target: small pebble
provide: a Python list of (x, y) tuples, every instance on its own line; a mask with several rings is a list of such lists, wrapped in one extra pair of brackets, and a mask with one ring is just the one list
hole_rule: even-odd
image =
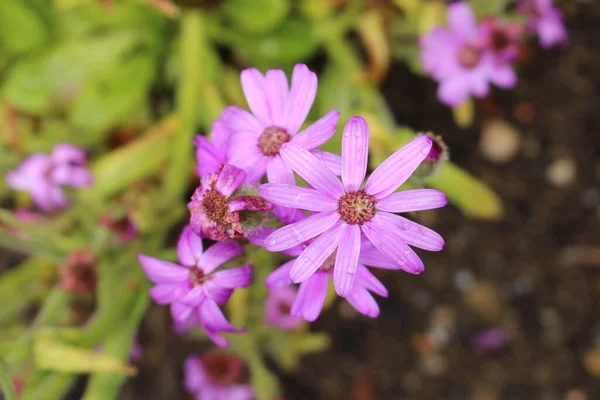
[(560, 158), (547, 167), (546, 172), (546, 180), (552, 185), (559, 188), (563, 188), (567, 187), (572, 184), (575, 180), (577, 172), (575, 162), (570, 158)]
[(521, 138), (521, 134), (514, 127), (504, 120), (498, 119), (492, 119), (484, 123), (481, 138), (479, 144), (479, 148), (483, 157), (492, 162), (498, 164), (503, 164), (508, 162), (514, 158), (517, 154), (520, 146)]

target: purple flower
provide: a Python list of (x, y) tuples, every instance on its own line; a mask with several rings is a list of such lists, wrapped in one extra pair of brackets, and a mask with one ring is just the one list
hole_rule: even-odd
[(278, 326), (286, 330), (292, 330), (298, 326), (301, 322), (300, 318), (291, 315), (292, 306), (297, 296), (296, 290), (290, 287), (284, 286), (286, 287), (273, 287), (269, 292), (269, 294), (265, 302), (265, 310), (267, 323)]
[(487, 18), (480, 23), (481, 45), (494, 54), (496, 58), (496, 62), (501, 64), (514, 61), (518, 57), (519, 49), (519, 45), (523, 32), (523, 26), (512, 23), (504, 23), (496, 18)]
[(525, 0), (518, 4), (518, 10), (528, 17), (528, 27), (532, 32), (536, 32), (539, 37), (542, 47), (549, 48), (567, 41), (568, 35), (562, 19), (561, 12), (552, 6), (552, 0)]
[[(283, 143), (291, 142), (310, 151), (335, 172), (339, 172), (339, 157), (316, 149), (330, 139), (335, 132), (339, 114), (338, 110), (333, 110), (304, 130), (300, 130), (314, 101), (317, 89), (317, 75), (302, 64), (297, 64), (293, 72), (290, 88), (283, 70), (268, 70), (264, 76), (257, 69), (247, 69), (241, 72), (242, 87), (251, 113), (234, 106), (227, 107), (222, 113), (221, 121), (233, 132), (229, 163), (245, 170), (248, 175), (248, 182), (258, 183), (266, 174), (269, 182), (276, 183), (295, 184), (293, 171), (278, 154)], [(289, 218), (293, 210), (276, 207), (274, 211), (278, 218)]]
[(197, 188), (188, 204), (188, 208), (191, 214), (190, 223), (191, 228), (199, 235), (217, 241), (225, 241), (231, 238), (241, 238), (263, 221), (259, 213), (271, 210), (272, 205), (259, 196), (251, 196), (245, 195), (233, 196), (246, 180), (246, 173), (242, 170), (231, 165), (227, 164), (219, 172), (206, 175), (201, 178), (201, 185)]
[(478, 350), (482, 352), (488, 352), (495, 351), (501, 349), (505, 345), (508, 340), (506, 333), (503, 329), (499, 328), (490, 328), (479, 331), (473, 338), (472, 343), (474, 347)]
[(206, 175), (219, 172), (228, 161), (228, 152), (232, 132), (219, 120), (216, 120), (213, 125), (211, 131), (212, 142), (203, 136), (197, 135), (194, 141), (196, 148), (197, 167), (196, 170), (198, 176), (202, 177)]
[(458, 106), (467, 100), (469, 96), (482, 97), (486, 96), (489, 91), (489, 82), (503, 88), (511, 88), (516, 84), (517, 78), (515, 73), (511, 66), (505, 63), (498, 63), (494, 53), (485, 48), (482, 44), (481, 32), (475, 21), (473, 13), (469, 5), (465, 3), (458, 3), (450, 6), (448, 13), (449, 29), (439, 27), (421, 38), (421, 58), (424, 70), (440, 83), (438, 90), (438, 99), (449, 106)]
[(211, 352), (201, 358), (192, 356), (186, 358), (184, 365), (185, 387), (188, 392), (194, 395), (197, 400), (252, 400), (254, 396), (251, 386), (235, 382), (240, 380), (243, 370), (243, 366), (239, 360), (229, 355), (220, 353)]
[(313, 275), (337, 249), (334, 266), (333, 279), (337, 293), (343, 297), (349, 295), (353, 287), (361, 246), (361, 233), (380, 251), (394, 262), (396, 268), (415, 274), (421, 273), (424, 269), (423, 263), (409, 245), (437, 252), (443, 248), (444, 242), (440, 235), (425, 227), (392, 213), (423, 210), (441, 207), (447, 203), (446, 195), (438, 191), (427, 188), (393, 193), (399, 186), (405, 182), (429, 153), (432, 146), (432, 140), (426, 136), (418, 137), (391, 156), (374, 171), (361, 190), (367, 167), (369, 134), (365, 120), (360, 117), (352, 117), (344, 129), (342, 141), (342, 182), (313, 155), (305, 149), (292, 143), (282, 146), (281, 155), (285, 162), (313, 188), (307, 188), (285, 184), (264, 184), (258, 190), (267, 200), (283, 206), (309, 210), (317, 213), (305, 219), (283, 227), (272, 233), (265, 241), (265, 247), (271, 251), (280, 251), (292, 248), (316, 237), (315, 241), (306, 247), (290, 269), (290, 279), (296, 283), (303, 282)]
[(227, 341), (216, 334), (220, 332), (239, 332), (226, 319), (219, 307), (225, 304), (236, 288), (246, 287), (250, 284), (252, 267), (248, 265), (214, 272), (216, 268), (242, 253), (242, 249), (240, 245), (233, 241), (217, 243), (203, 252), (202, 240), (187, 226), (182, 233), (177, 246), (178, 264), (139, 254), (138, 259), (147, 276), (155, 284), (150, 290), (150, 295), (157, 303), (163, 305), (170, 304), (172, 316), (176, 322), (184, 323), (194, 319), (205, 329), (209, 337), (219, 346), (227, 346)]
[(90, 186), (93, 182), (93, 177), (85, 166), (86, 156), (82, 149), (69, 144), (57, 144), (50, 155), (40, 154), (33, 154), (21, 163), (17, 169), (6, 174), (6, 182), (11, 188), (28, 192), (37, 206), (44, 211), (51, 211), (67, 207), (71, 204), (63, 191), (61, 186), (82, 187)]

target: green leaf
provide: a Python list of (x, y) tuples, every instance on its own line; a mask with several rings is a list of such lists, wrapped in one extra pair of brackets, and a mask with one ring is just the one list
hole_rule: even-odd
[(31, 50), (42, 45), (46, 41), (48, 34), (46, 27), (43, 20), (33, 7), (27, 1), (19, 0), (2, 0), (2, 8), (0, 14), (0, 48), (3, 48), (12, 53), (20, 53)]
[(225, 14), (231, 21), (232, 25), (248, 33), (255, 34), (264, 33), (270, 31), (283, 23), (289, 12), (290, 6), (289, 0), (255, 0), (251, 1), (245, 0), (226, 0), (222, 6)]
[(34, 342), (34, 361), (36, 368), (61, 372), (78, 373), (107, 372), (117, 373), (125, 375), (134, 375), (135, 369), (115, 358), (99, 352), (86, 350), (52, 340), (45, 334), (40, 333)]
[(17, 397), (13, 387), (12, 380), (6, 364), (4, 360), (0, 359), (0, 383), (5, 400), (17, 400)]

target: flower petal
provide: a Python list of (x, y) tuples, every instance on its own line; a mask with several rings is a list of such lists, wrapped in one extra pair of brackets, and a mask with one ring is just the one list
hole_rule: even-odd
[(284, 126), (287, 130), (289, 134), (294, 135), (298, 132), (305, 120), (315, 99), (317, 88), (317, 78), (316, 74), (308, 69), (306, 65), (302, 64), (297, 64), (294, 68), (292, 76), (292, 81), (290, 91), (286, 105), (286, 122)]
[(359, 263), (368, 266), (383, 269), (387, 269), (394, 270), (399, 268), (392, 260), (376, 248), (374, 246), (368, 239), (361, 244), (361, 252), (359, 258)]
[(292, 284), (292, 282), (289, 277), (289, 273), (296, 259), (292, 259), (282, 265), (274, 271), (269, 274), (266, 279), (265, 283), (268, 288), (274, 288), (286, 286)]
[(199, 392), (210, 382), (205, 372), (203, 367), (202, 362), (199, 357), (192, 356), (188, 356), (184, 362), (184, 385), (187, 391), (194, 394)]
[(250, 285), (252, 278), (252, 265), (244, 265), (239, 267), (224, 270), (214, 273), (211, 280), (217, 285), (229, 289), (233, 289), (247, 287)]
[[(267, 177), (269, 182), (272, 183), (295, 185), (295, 176), (293, 171), (283, 160), (278, 154), (270, 159), (267, 165)], [(297, 215), (300, 211), (294, 208), (284, 207), (279, 205), (274, 207), (273, 212), (277, 218), (281, 220), (285, 224), (293, 222), (298, 218)]]
[(81, 167), (68, 165), (57, 165), (51, 170), (50, 179), (56, 184), (77, 187), (87, 187), (93, 185), (93, 177), (89, 171), (85, 167)]
[(314, 274), (334, 251), (339, 246), (342, 233), (342, 223), (337, 223), (320, 235), (299, 255), (290, 272), (290, 279), (295, 283), (299, 283), (304, 281)]
[(183, 228), (184, 229), (177, 243), (177, 254), (180, 264), (187, 267), (196, 266), (203, 252), (203, 248), (202, 239), (197, 234), (193, 232), (189, 225)]
[(225, 242), (219, 242), (211, 246), (203, 253), (198, 261), (198, 265), (205, 274), (210, 274), (213, 270), (227, 262), (235, 257), (239, 256), (243, 252), (243, 248), (236, 242), (232, 240), (229, 240)]
[(307, 280), (301, 284), (295, 301), (292, 307), (291, 314), (293, 316), (300, 316), (307, 321), (312, 322), (317, 319), (322, 310), (327, 293), (328, 279), (328, 274), (319, 272), (313, 275)]
[[(236, 106), (228, 106), (223, 110), (219, 119), (225, 126), (231, 130), (234, 135), (241, 132), (252, 132), (257, 136), (261, 134), (265, 127), (258, 121), (254, 115), (243, 109)], [(212, 137), (215, 142), (217, 142), (216, 138)]]
[(194, 307), (184, 303), (177, 301), (172, 303), (170, 308), (172, 317), (176, 322), (181, 323), (187, 320), (191, 317), (193, 310), (194, 312)]
[(268, 126), (272, 124), (265, 89), (265, 83), (263, 75), (256, 68), (250, 68), (242, 71), (241, 74), (241, 82), (243, 91), (249, 107), (260, 123), (264, 126)]
[(332, 211), (336, 210), (338, 206), (337, 201), (326, 195), (314, 189), (306, 188), (293, 185), (271, 183), (261, 185), (258, 192), (267, 200), (275, 204), (296, 209), (303, 209), (313, 211)]
[(314, 149), (316, 150), (311, 150), (311, 154), (312, 154), (337, 176), (341, 176), (342, 172), (342, 161), (341, 156), (335, 154), (320, 150)]
[(54, 147), (50, 156), (52, 161), (55, 165), (62, 164), (84, 164), (86, 161), (86, 155), (84, 151), (80, 148), (71, 144), (65, 143), (59, 143)]
[(381, 213), (377, 213), (372, 220), (361, 226), (362, 230), (365, 235), (373, 244), (376, 248), (390, 258), (400, 269), (413, 274), (420, 274), (424, 269), (423, 263), (397, 232), (397, 230), (387, 225), (385, 219), (380, 218)]
[(280, 154), (285, 162), (300, 176), (316, 189), (334, 199), (339, 199), (344, 193), (344, 188), (334, 173), (330, 170), (312, 154), (307, 150), (300, 147), (292, 143), (286, 143), (281, 147)]
[(367, 168), (368, 158), (369, 134), (367, 123), (362, 117), (352, 117), (346, 125), (343, 132), (342, 145), (342, 179), (346, 191), (356, 191), (360, 189), (364, 180)]
[(172, 284), (157, 284), (150, 289), (149, 292), (150, 295), (155, 302), (161, 305), (165, 305), (173, 302), (180, 299), (185, 293), (186, 289), (182, 285), (178, 284)]
[(371, 318), (375, 318), (379, 315), (380, 311), (379, 307), (376, 301), (370, 293), (366, 289), (362, 288), (355, 288), (346, 299), (358, 312)]
[(274, 232), (266, 239), (265, 248), (273, 252), (285, 250), (305, 242), (315, 237), (330, 228), (339, 221), (339, 216), (337, 212), (323, 212), (311, 216), (303, 220), (283, 227)]
[(194, 139), (194, 143), (196, 146), (196, 155), (197, 163), (196, 172), (198, 176), (202, 176), (213, 173), (218, 172), (225, 162), (225, 156), (216, 146), (203, 136), (197, 135)]
[(429, 251), (438, 251), (442, 250), (445, 244), (444, 239), (436, 232), (424, 226), (407, 219), (401, 216), (384, 212), (378, 213), (379, 219), (385, 223), (388, 227), (388, 229), (398, 228), (394, 231), (408, 244)]
[[(180, 300), (183, 303), (192, 307), (196, 307), (200, 304), (207, 299), (207, 295), (206, 288), (202, 284), (194, 287), (186, 293)], [(195, 266), (191, 268), (196, 268)]]
[(388, 297), (388, 292), (384, 285), (363, 265), (359, 264), (356, 275), (357, 283), (355, 286), (359, 286), (358, 282), (360, 282), (360, 286), (383, 297)]
[(147, 276), (149, 280), (155, 283), (178, 283), (187, 282), (189, 273), (188, 269), (174, 263), (147, 256), (142, 254), (138, 254), (138, 260)]
[(468, 3), (455, 3), (448, 8), (448, 19), (449, 25), (453, 31), (459, 35), (464, 41), (469, 41), (475, 37), (477, 33), (477, 27), (472, 9)]
[(434, 209), (442, 207), (446, 205), (448, 201), (446, 195), (440, 191), (432, 189), (416, 189), (398, 192), (397, 192), (379, 200), (376, 206), (379, 210), (390, 212), (408, 212)]
[(409, 178), (429, 153), (432, 146), (432, 139), (426, 136), (421, 136), (416, 138), (390, 156), (378, 167), (373, 172), (367, 181), (365, 189), (368, 193), (375, 196), (378, 200), (386, 197), (392, 193)]
[(451, 77), (441, 82), (438, 88), (437, 94), (440, 101), (449, 106), (454, 107), (460, 106), (462, 104), (469, 98), (469, 81), (463, 76), (458, 76), (456, 77)]
[(360, 253), (361, 241), (361, 232), (358, 225), (342, 224), (342, 228), (341, 237), (339, 241), (339, 246), (335, 262), (333, 280), (336, 292), (341, 297), (346, 297), (350, 292), (354, 285), (355, 276), (358, 265), (358, 258)]
[(222, 194), (226, 197), (230, 197), (244, 182), (246, 178), (246, 172), (241, 169), (227, 163), (223, 168), (219, 174), (219, 177), (214, 187)]
[(340, 112), (337, 110), (332, 110), (307, 128), (291, 138), (291, 142), (308, 150), (314, 149), (324, 144), (335, 134), (336, 126), (340, 116)]
[(285, 73), (279, 69), (271, 69), (266, 72), (264, 82), (267, 101), (270, 110), (271, 120), (274, 125), (281, 126), (285, 123), (285, 109), (289, 91), (287, 79)]

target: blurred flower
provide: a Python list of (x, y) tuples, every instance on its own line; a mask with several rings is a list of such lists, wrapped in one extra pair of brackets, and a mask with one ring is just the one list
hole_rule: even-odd
[(481, 42), (482, 46), (492, 52), (496, 58), (496, 62), (501, 64), (514, 61), (518, 57), (519, 45), (523, 32), (523, 26), (513, 23), (505, 23), (496, 18), (487, 18), (480, 23), (481, 37)]
[(272, 287), (265, 302), (266, 321), (270, 324), (278, 326), (286, 330), (292, 330), (300, 324), (302, 320), (300, 318), (291, 315), (292, 306), (297, 296), (296, 290), (290, 287), (284, 286), (286, 287)]
[(89, 249), (75, 250), (69, 254), (67, 262), (60, 266), (60, 285), (62, 289), (81, 294), (90, 293), (94, 291), (97, 282), (96, 265), (95, 259)]
[(197, 166), (196, 171), (198, 176), (202, 177), (206, 175), (219, 172), (228, 161), (228, 150), (232, 132), (221, 121), (217, 120), (212, 126), (211, 133), (212, 142), (202, 135), (197, 135), (194, 140), (196, 147), (196, 152)]
[(508, 339), (506, 333), (503, 329), (499, 328), (490, 328), (479, 331), (474, 337), (472, 341), (473, 347), (479, 351), (486, 352), (494, 351), (498, 350), (503, 347), (506, 343)]
[(128, 242), (132, 240), (136, 237), (138, 232), (135, 224), (131, 218), (125, 214), (120, 216), (114, 215), (107, 215), (100, 218), (100, 225), (115, 235), (123, 241)]
[(21, 163), (18, 168), (6, 174), (6, 182), (11, 188), (28, 192), (37, 206), (45, 211), (51, 211), (67, 207), (70, 202), (61, 189), (62, 186), (81, 187), (91, 186), (94, 179), (86, 167), (86, 155), (82, 150), (75, 146), (68, 144), (57, 144), (50, 155), (40, 154), (33, 154)]
[(226, 163), (220, 172), (202, 176), (201, 185), (197, 188), (188, 204), (188, 208), (191, 214), (190, 223), (191, 228), (199, 235), (217, 241), (225, 241), (231, 238), (241, 238), (262, 223), (263, 218), (261, 213), (272, 210), (272, 205), (259, 196), (249, 196), (243, 195), (233, 198), (234, 194), (244, 182), (246, 175), (244, 171)]
[(233, 241), (217, 243), (203, 252), (202, 239), (193, 232), (190, 227), (186, 225), (178, 242), (177, 248), (178, 264), (139, 254), (138, 259), (148, 278), (155, 284), (150, 290), (151, 297), (159, 304), (163, 305), (170, 304), (173, 318), (180, 323), (184, 323), (191, 319), (197, 319), (198, 323), (204, 328), (211, 339), (220, 346), (226, 346), (228, 341), (216, 334), (220, 332), (239, 332), (244, 331), (235, 329), (226, 319), (219, 307), (226, 304), (235, 289), (249, 286), (251, 279), (252, 266), (249, 265), (213, 272), (217, 268), (243, 252), (241, 246)]
[(509, 64), (498, 63), (494, 53), (482, 45), (481, 31), (477, 25), (472, 11), (468, 3), (458, 3), (450, 6), (448, 13), (449, 28), (443, 28), (439, 27), (421, 38), (421, 60), (425, 71), (430, 74), (440, 84), (438, 88), (438, 98), (444, 103), (453, 107), (461, 105), (472, 95), (476, 97), (485, 97), (489, 91), (489, 82), (503, 88), (511, 88), (516, 84), (517, 78), (515, 72)]
[(250, 385), (242, 384), (238, 383), (243, 379), (244, 370), (242, 362), (234, 356), (218, 351), (213, 351), (207, 353), (200, 358), (193, 356), (187, 357), (184, 363), (184, 384), (187, 391), (195, 396), (196, 400), (250, 400), (254, 398), (253, 390)]
[[(242, 87), (251, 113), (234, 106), (227, 107), (223, 112), (220, 119), (234, 133), (229, 151), (230, 155), (229, 163), (245, 170), (249, 182), (257, 184), (266, 174), (269, 182), (295, 185), (295, 178), (292, 170), (278, 154), (283, 144), (290, 142), (308, 150), (313, 150), (328, 141), (335, 132), (340, 113), (336, 110), (331, 111), (319, 120), (299, 133), (314, 101), (317, 89), (317, 75), (302, 64), (297, 64), (294, 69), (290, 88), (284, 71), (276, 69), (268, 70), (264, 76), (257, 69), (247, 69), (241, 72)], [(335, 171), (339, 169), (339, 158), (334, 155), (315, 150), (314, 154)], [(274, 211), (277, 217), (285, 218), (295, 211), (277, 206)]]
[(425, 178), (433, 176), (438, 171), (441, 166), (449, 160), (449, 151), (447, 146), (441, 136), (428, 132), (429, 133), (422, 134), (432, 139), (433, 143), (430, 151), (423, 161), (415, 171), (415, 175)]
[[(344, 298), (351, 293), (354, 283), (363, 235), (380, 251), (391, 260), (396, 268), (415, 274), (421, 273), (424, 269), (423, 263), (409, 245), (432, 251), (439, 251), (444, 247), (444, 241), (440, 235), (425, 227), (392, 213), (416, 211), (442, 207), (447, 203), (446, 195), (438, 191), (429, 189), (410, 190), (395, 193), (396, 189), (407, 180), (430, 152), (433, 140), (426, 136), (418, 137), (392, 155), (373, 172), (361, 190), (367, 169), (369, 136), (367, 124), (362, 117), (352, 117), (344, 129), (342, 141), (342, 184), (337, 177), (308, 151), (292, 143), (282, 146), (281, 156), (292, 169), (313, 187), (307, 188), (285, 184), (269, 183), (261, 186), (258, 191), (269, 201), (283, 206), (308, 210), (317, 213), (307, 218), (283, 227), (272, 233), (265, 240), (265, 247), (271, 251), (282, 251), (316, 238), (299, 256), (290, 269), (290, 279), (297, 284), (307, 280), (329, 259), (332, 265), (334, 285), (338, 294)], [(331, 258), (337, 249), (335, 261)]]
[(564, 25), (562, 15), (559, 10), (552, 6), (552, 0), (524, 0), (519, 3), (517, 9), (522, 13), (526, 15), (528, 19), (528, 26), (531, 31), (537, 33), (542, 47), (549, 48), (567, 41), (568, 35)]

